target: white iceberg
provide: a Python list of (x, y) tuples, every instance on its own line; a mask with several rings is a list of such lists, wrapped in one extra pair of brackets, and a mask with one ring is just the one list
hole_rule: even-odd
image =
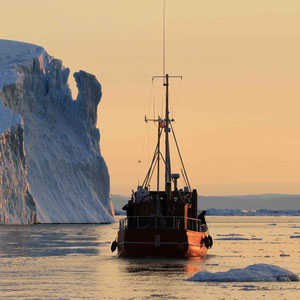
[(255, 264), (247, 267), (243, 269), (231, 269), (226, 272), (218, 272), (214, 273), (203, 271), (197, 273), (187, 280), (193, 281), (210, 282), (275, 282), (277, 281), (282, 282), (299, 281), (299, 276), (292, 272), (274, 265), (262, 264)]
[[(102, 96), (101, 86), (95, 76), (82, 71), (74, 74), (78, 89), (77, 99), (73, 101), (68, 83), (69, 69), (64, 67), (61, 61), (52, 57), (41, 47), (30, 44), (4, 40), (0, 40), (0, 137), (5, 136), (14, 129), (19, 128), (18, 140), (11, 146), (4, 148), (8, 143), (2, 143), (2, 152), (7, 159), (0, 162), (0, 171), (9, 169), (14, 172), (3, 172), (0, 182), (0, 205), (6, 214), (0, 221), (4, 223), (30, 223), (34, 218), (33, 213), (37, 213), (38, 221), (45, 223), (97, 223), (114, 221), (112, 206), (109, 196), (109, 174), (105, 161), (101, 155), (99, 146), (100, 134), (96, 127), (97, 117), (97, 107)], [(18, 160), (14, 166), (9, 158), (17, 151)], [(21, 173), (18, 168), (21, 159), (25, 169)], [(19, 219), (23, 214), (27, 214), (23, 221)], [(30, 204), (25, 207), (19, 204), (26, 202)], [(3, 192), (9, 188), (9, 196)], [(22, 130), (22, 122), (24, 122), (24, 134)]]

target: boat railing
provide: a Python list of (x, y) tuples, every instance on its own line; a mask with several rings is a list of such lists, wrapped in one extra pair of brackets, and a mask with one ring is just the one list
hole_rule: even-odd
[(201, 221), (199, 219), (189, 218), (178, 216), (130, 216), (120, 220), (119, 225), (120, 230), (129, 229), (161, 229), (184, 230), (188, 230), (200, 232), (204, 232), (207, 231), (207, 224), (201, 224)]

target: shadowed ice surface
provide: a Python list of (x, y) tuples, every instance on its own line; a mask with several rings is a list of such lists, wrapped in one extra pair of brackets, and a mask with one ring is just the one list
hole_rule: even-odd
[[(300, 222), (300, 217), (207, 217), (210, 233), (215, 238), (230, 238), (223, 240), (216, 240), (206, 259), (187, 260), (158, 258), (122, 259), (110, 252), (110, 242), (116, 238), (118, 223), (103, 225), (42, 225), (20, 226), (0, 226), (0, 283), (1, 299), (204, 299), (292, 299), (297, 299), (300, 292), (300, 282), (196, 282), (185, 281), (199, 271), (216, 272), (225, 272), (231, 269), (243, 268), (257, 263), (271, 264), (291, 271), (298, 275), (300, 274), (300, 256), (299, 239), (291, 238)], [(233, 237), (245, 238), (245, 240), (232, 240)], [(277, 226), (267, 226), (271, 223)]]

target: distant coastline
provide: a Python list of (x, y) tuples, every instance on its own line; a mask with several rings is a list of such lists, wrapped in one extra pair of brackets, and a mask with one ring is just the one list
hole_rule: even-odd
[[(207, 215), (216, 216), (300, 216), (300, 195), (288, 194), (273, 194), (268, 194), (222, 196), (199, 196), (198, 205), (199, 209), (207, 211)], [(122, 208), (130, 198), (129, 196), (117, 195), (110, 195), (117, 215), (123, 214)]]
[[(228, 209), (219, 209), (211, 208), (206, 210), (206, 215), (209, 216), (300, 216), (300, 209), (298, 210), (271, 210), (267, 209), (253, 210)], [(115, 215), (126, 215), (126, 212), (125, 212), (121, 210), (115, 210)]]

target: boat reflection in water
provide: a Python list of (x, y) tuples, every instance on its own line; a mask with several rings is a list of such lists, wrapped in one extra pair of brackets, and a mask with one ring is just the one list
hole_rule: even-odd
[(139, 273), (144, 276), (153, 276), (154, 273), (159, 274), (163, 276), (164, 274), (168, 276), (182, 274), (186, 276), (192, 275), (197, 272), (204, 271), (205, 267), (204, 269), (206, 259), (201, 257), (185, 260), (180, 260), (180, 261), (176, 258), (157, 258), (149, 257), (143, 258), (126, 258), (126, 266), (124, 271), (131, 274), (134, 273)]

